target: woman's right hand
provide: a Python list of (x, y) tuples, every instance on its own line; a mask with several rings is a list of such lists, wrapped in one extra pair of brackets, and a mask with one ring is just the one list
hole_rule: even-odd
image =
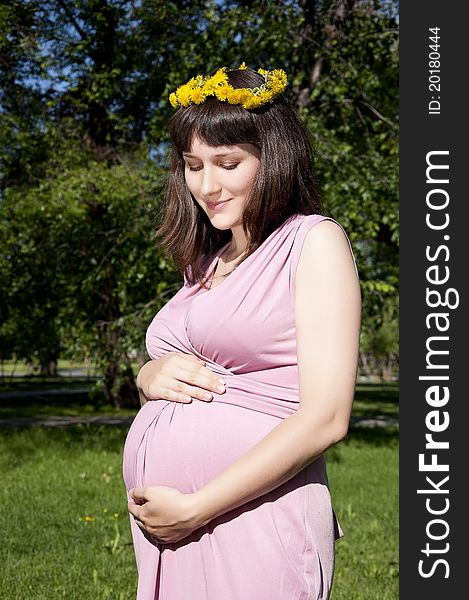
[(211, 392), (224, 393), (225, 389), (224, 381), (221, 377), (205, 366), (204, 362), (193, 355), (176, 352), (168, 352), (158, 359), (151, 360), (142, 366), (137, 376), (136, 382), (142, 407), (148, 400), (163, 399), (176, 402), (189, 403), (194, 399), (210, 402), (213, 397)]

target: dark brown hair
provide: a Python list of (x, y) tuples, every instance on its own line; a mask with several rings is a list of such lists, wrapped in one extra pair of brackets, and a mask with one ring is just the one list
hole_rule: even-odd
[[(185, 182), (183, 152), (189, 152), (194, 134), (209, 146), (226, 146), (245, 143), (254, 144), (260, 151), (260, 166), (243, 213), (243, 226), (249, 242), (246, 254), (240, 262), (257, 249), (268, 236), (294, 214), (321, 214), (321, 206), (313, 171), (313, 149), (309, 133), (301, 121), (296, 110), (282, 95), (262, 107), (252, 110), (218, 101), (215, 97), (209, 97), (202, 104), (179, 108), (170, 120), (169, 129), (171, 146), (169, 175), (160, 226), (156, 233), (161, 239), (160, 243), (171, 257), (175, 265), (186, 277), (190, 284), (203, 283), (205, 260), (231, 239), (231, 230), (217, 230), (191, 194)], [(234, 88), (255, 87), (263, 83), (263, 76), (250, 69), (227, 70), (229, 82)]]

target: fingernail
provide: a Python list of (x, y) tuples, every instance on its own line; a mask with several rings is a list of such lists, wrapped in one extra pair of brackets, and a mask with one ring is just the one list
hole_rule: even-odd
[(225, 385), (226, 385), (224, 380), (219, 378), (218, 377), (217, 382), (224, 386)]
[(224, 392), (225, 390), (225, 386), (223, 385), (217, 385), (216, 390), (220, 393)]
[(210, 400), (214, 397), (210, 394), (206, 393), (203, 394), (203, 399), (206, 400)]

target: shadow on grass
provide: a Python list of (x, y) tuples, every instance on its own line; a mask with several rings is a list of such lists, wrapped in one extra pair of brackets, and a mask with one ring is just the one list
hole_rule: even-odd
[(74, 425), (60, 428), (37, 427), (24, 429), (0, 429), (1, 443), (0, 441), (1, 462), (11, 468), (22, 465), (26, 462), (37, 460), (38, 455), (45, 453), (53, 453), (59, 456), (77, 454), (81, 454), (86, 451), (109, 453), (122, 453), (128, 427), (113, 426)]
[[(0, 429), (0, 462), (12, 469), (27, 462), (37, 460), (38, 454), (54, 452), (58, 456), (76, 454), (81, 454), (86, 451), (109, 453), (122, 453), (128, 427), (113, 426), (113, 427), (90, 425), (73, 425), (61, 428), (36, 427), (25, 429)], [(363, 428), (355, 427), (350, 429), (349, 436), (339, 444), (327, 450), (327, 461), (341, 463), (341, 453), (345, 446), (364, 447), (395, 447), (397, 452), (399, 433), (397, 429), (377, 427), (373, 428)]]
[(352, 427), (347, 438), (342, 443), (348, 444), (353, 443), (366, 444), (376, 446), (388, 445), (397, 442), (399, 438), (399, 430), (394, 427)]
[(382, 403), (390, 403), (395, 404), (399, 402), (399, 384), (392, 382), (390, 383), (363, 383), (357, 384), (355, 394), (355, 400), (366, 402), (370, 401)]
[(103, 391), (91, 389), (95, 381), (80, 379), (56, 379), (54, 383), (37, 381), (33, 382), (19, 381), (7, 387), (3, 386), (0, 390), (0, 418), (9, 419), (9, 418), (75, 414), (80, 415), (108, 412), (112, 413), (116, 411), (115, 407), (106, 402)]
[(326, 456), (327, 462), (336, 463), (341, 463), (343, 459), (342, 452), (345, 447), (352, 446), (360, 448), (372, 448), (385, 447), (394, 448), (397, 453), (398, 448), (399, 434), (398, 428), (388, 427), (376, 427), (372, 428), (364, 427), (352, 427), (349, 432), (348, 436), (342, 442), (337, 445), (332, 447), (327, 451)]
[(53, 376), (29, 375), (25, 376), (12, 377), (6, 376), (0, 377), (0, 392), (22, 390), (36, 390), (39, 392), (43, 390), (60, 388), (67, 389), (90, 387), (100, 379), (97, 377), (59, 375)]

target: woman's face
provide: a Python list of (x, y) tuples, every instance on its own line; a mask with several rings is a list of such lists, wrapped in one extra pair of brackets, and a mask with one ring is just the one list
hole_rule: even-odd
[(244, 144), (212, 147), (194, 136), (191, 147), (190, 152), (183, 153), (185, 164), (185, 180), (190, 191), (197, 202), (206, 213), (213, 225), (218, 229), (224, 230), (242, 224), (242, 217), (247, 198), (252, 187), (260, 164), (260, 150), (252, 144)]

